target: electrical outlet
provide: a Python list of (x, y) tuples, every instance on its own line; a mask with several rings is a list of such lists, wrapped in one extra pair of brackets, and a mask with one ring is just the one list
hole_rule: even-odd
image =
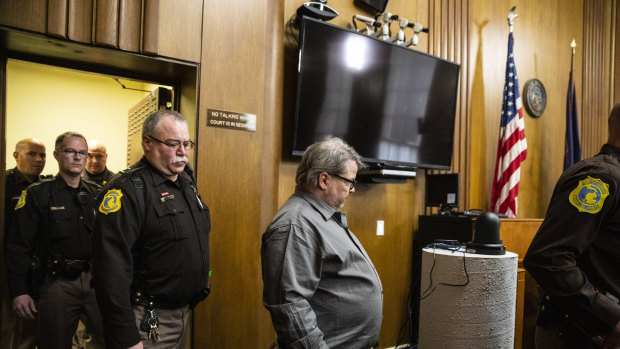
[(377, 223), (377, 235), (379, 236), (383, 236), (384, 234), (384, 221), (382, 220), (378, 220)]

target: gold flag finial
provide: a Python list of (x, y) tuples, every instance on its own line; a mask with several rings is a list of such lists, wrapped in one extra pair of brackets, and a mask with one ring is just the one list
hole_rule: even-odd
[(575, 52), (576, 44), (574, 37), (573, 39), (570, 45), (571, 45), (572, 49), (572, 53), (574, 56)]

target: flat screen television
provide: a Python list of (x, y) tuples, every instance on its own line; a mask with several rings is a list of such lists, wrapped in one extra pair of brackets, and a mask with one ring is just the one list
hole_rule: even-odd
[(460, 65), (433, 56), (308, 17), (303, 17), (300, 28), (300, 45), (292, 154), (300, 156), (311, 143), (333, 137), (340, 137), (353, 146), (370, 168), (407, 168), (450, 169), (452, 159), (455, 115)]

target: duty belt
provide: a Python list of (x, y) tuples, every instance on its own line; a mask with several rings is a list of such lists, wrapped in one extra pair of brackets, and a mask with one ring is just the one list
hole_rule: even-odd
[(132, 304), (137, 305), (141, 305), (145, 307), (149, 307), (153, 308), (162, 309), (172, 310), (180, 308), (187, 304), (172, 303), (163, 301), (152, 295), (147, 294), (140, 290), (136, 290), (132, 292), (131, 300)]
[(55, 277), (61, 277), (73, 280), (80, 276), (82, 272), (89, 272), (92, 268), (92, 261), (84, 259), (66, 259), (63, 257), (56, 256), (49, 259), (48, 264), (48, 271), (50, 276)]
[(209, 288), (204, 288), (197, 293), (189, 302), (181, 303), (177, 303), (162, 301), (159, 297), (148, 294), (140, 290), (132, 290), (131, 299), (131, 303), (135, 305), (141, 305), (147, 307), (153, 307), (157, 309), (165, 309), (172, 310), (180, 308), (189, 305), (189, 309), (193, 309), (198, 303), (206, 298), (210, 292), (209, 293)]

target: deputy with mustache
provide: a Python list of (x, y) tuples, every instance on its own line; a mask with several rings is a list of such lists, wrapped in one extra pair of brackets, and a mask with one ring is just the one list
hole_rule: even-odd
[(142, 137), (143, 157), (140, 161), (113, 177), (99, 196), (93, 238), (94, 257), (93, 261), (94, 285), (104, 321), (104, 334), (108, 348), (184, 348), (191, 309), (208, 295), (210, 214), (208, 209), (198, 193), (195, 180), (188, 164), (188, 155), (195, 145), (190, 139), (187, 122), (182, 115), (175, 111), (163, 110), (150, 115), (143, 124)]

